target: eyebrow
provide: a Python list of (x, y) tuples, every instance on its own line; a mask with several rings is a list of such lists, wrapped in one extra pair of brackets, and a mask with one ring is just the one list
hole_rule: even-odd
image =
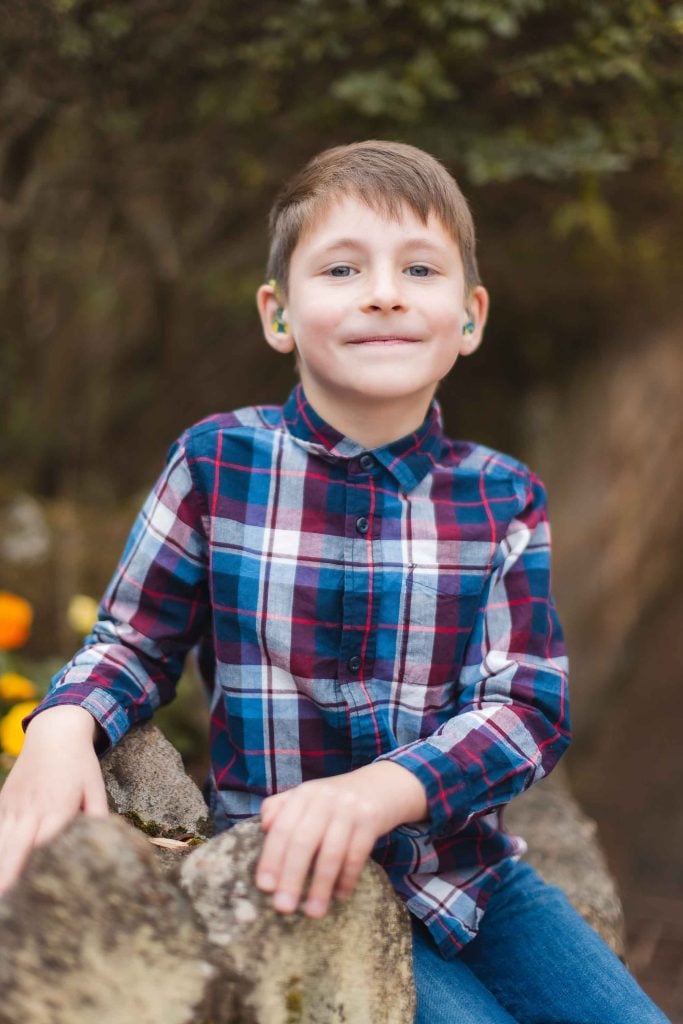
[[(315, 251), (318, 256), (337, 249), (344, 248), (365, 248), (366, 244), (365, 240), (361, 238), (348, 237), (344, 238), (336, 239)], [(442, 246), (434, 241), (428, 236), (416, 236), (405, 239), (401, 244), (401, 248), (417, 248), (428, 249), (435, 252), (442, 250)]]

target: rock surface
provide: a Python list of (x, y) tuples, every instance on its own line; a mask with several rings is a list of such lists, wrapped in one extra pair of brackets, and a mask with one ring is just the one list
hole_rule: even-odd
[(181, 866), (181, 883), (206, 927), (209, 940), (224, 949), (229, 965), (240, 978), (243, 1004), (258, 1024), (363, 1024), (412, 1024), (414, 1017), (414, 989), (412, 977), (411, 931), (408, 912), (396, 897), (384, 872), (372, 862), (368, 863), (350, 900), (336, 903), (323, 919), (312, 920), (300, 912), (285, 916), (271, 909), (271, 898), (254, 887), (253, 879), (263, 837), (259, 822), (252, 818), (195, 849)]
[[(80, 817), (48, 846), (35, 849), (21, 879), (0, 902), (0, 1024), (143, 1024), (196, 1024), (210, 1020), (220, 975), (207, 954), (209, 947), (186, 896), (160, 874), (148, 841), (120, 818), (99, 819)], [(221, 984), (221, 1002), (230, 1008), (229, 988)]]
[(148, 722), (133, 728), (115, 748), (102, 758), (101, 763), (110, 809), (129, 818), (136, 827), (150, 835), (172, 837), (187, 834), (206, 836), (212, 834), (208, 809), (199, 789), (185, 772), (180, 754), (156, 727)]
[[(273, 911), (270, 897), (257, 890), (252, 879), (264, 836), (256, 818), (212, 838), (200, 839), (210, 828), (202, 795), (185, 774), (179, 755), (152, 725), (136, 727), (101, 764), (111, 805), (145, 827), (146, 836), (116, 815), (104, 820), (80, 817), (48, 846), (35, 849), (21, 879), (0, 903), (0, 1024), (91, 1024), (275, 1024), (413, 1024), (414, 1004), (409, 916), (379, 866), (369, 862), (351, 899), (334, 905), (322, 920), (311, 920), (300, 911), (286, 916)], [(619, 954), (623, 948), (621, 907), (595, 837), (595, 826), (581, 813), (558, 773), (513, 802), (506, 812), (506, 826), (527, 838), (530, 861), (549, 882), (560, 886), (587, 920)], [(199, 846), (165, 840), (170, 849), (159, 849), (150, 835), (192, 835)]]
[[(512, 802), (504, 813), (507, 827), (525, 837), (529, 847), (527, 859), (547, 881), (563, 889), (575, 907), (619, 956), (624, 952), (624, 923), (620, 900), (597, 839), (595, 822), (585, 816), (571, 795), (564, 770), (561, 765), (551, 776)], [(180, 756), (154, 725), (146, 724), (132, 730), (102, 763), (110, 804), (120, 812), (135, 812), (159, 827), (154, 834), (177, 835), (179, 831), (207, 834), (203, 816), (207, 814), (206, 806), (198, 789), (185, 773)], [(176, 855), (158, 849), (157, 856), (170, 866), (176, 862)]]
[(285, 917), (274, 910), (269, 899), (251, 881), (264, 838), (257, 820), (247, 821), (197, 847), (177, 863), (182, 880), (165, 877), (153, 853), (152, 841), (114, 814), (106, 819), (79, 817), (48, 846), (35, 849), (20, 880), (0, 903), (0, 1024), (169, 1024), (412, 1024), (415, 1010), (409, 917), (380, 868), (368, 863), (350, 901), (338, 903), (323, 920), (310, 920), (301, 913)]

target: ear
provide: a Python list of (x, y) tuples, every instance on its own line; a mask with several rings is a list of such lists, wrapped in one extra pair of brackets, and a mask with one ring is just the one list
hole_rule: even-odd
[[(294, 350), (294, 341), (287, 327), (287, 312), (278, 295), (276, 285), (272, 282), (260, 286), (256, 294), (256, 301), (261, 321), (265, 339), (272, 348), (281, 353), (287, 353)], [(280, 322), (285, 324), (284, 332), (279, 326), (276, 319), (278, 311), (282, 311)]]
[(481, 343), (489, 309), (489, 296), (487, 290), (482, 286), (476, 286), (470, 294), (466, 302), (466, 313), (468, 317), (474, 324), (474, 329), (472, 333), (462, 335), (460, 343), (460, 355), (468, 355), (474, 352)]

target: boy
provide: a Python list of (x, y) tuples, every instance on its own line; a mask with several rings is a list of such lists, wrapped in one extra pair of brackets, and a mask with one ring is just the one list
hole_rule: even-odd
[(0, 843), (5, 885), (16, 876), (30, 846), (49, 837), (77, 812), (107, 813), (96, 756), (172, 696), (185, 654), (196, 645), (211, 686), (211, 770), (206, 792), (218, 830), (259, 812), (266, 836), (255, 879), (281, 912), (323, 916), (333, 899), (348, 898), (369, 855), (381, 863), (413, 915), (418, 1021), (663, 1021), (610, 951), (555, 890), (519, 862), (525, 843), (502, 829), (499, 811), (509, 799), (549, 772), (569, 743), (565, 654), (549, 583), (549, 538), (543, 485), (524, 465), (491, 449), (446, 438), (434, 390), (458, 359), (479, 347), (488, 311), (488, 295), (478, 280), (472, 219), (457, 184), (437, 161), (411, 146), (374, 141), (330, 149), (315, 159), (284, 189), (271, 214), (270, 279), (256, 294), (266, 340), (279, 353), (295, 352), (300, 379), (283, 406), (248, 407), (210, 418), (186, 431), (169, 452), (167, 466), (140, 514), (102, 603), (99, 622), (28, 722), (25, 746), (0, 798)]

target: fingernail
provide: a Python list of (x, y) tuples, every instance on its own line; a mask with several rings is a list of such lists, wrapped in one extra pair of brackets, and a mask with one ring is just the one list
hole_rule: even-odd
[(275, 894), (273, 902), (276, 909), (282, 912), (291, 912), (296, 908), (297, 902), (293, 895), (284, 892), (280, 892)]
[(257, 881), (258, 888), (259, 887), (266, 890), (271, 891), (275, 888), (276, 882), (275, 877), (267, 873), (258, 874)]
[(327, 904), (319, 900), (308, 900), (304, 906), (304, 911), (308, 916), (317, 917), (323, 916), (327, 908)]

